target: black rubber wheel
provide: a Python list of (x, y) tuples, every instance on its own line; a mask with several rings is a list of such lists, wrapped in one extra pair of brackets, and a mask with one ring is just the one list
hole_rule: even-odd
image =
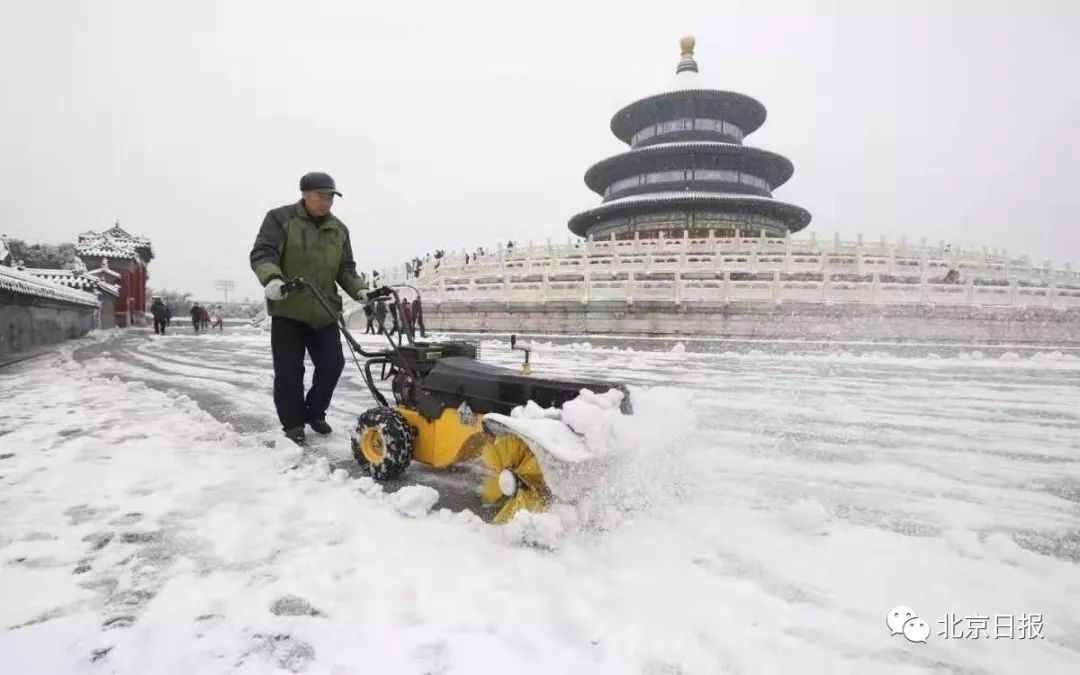
[(352, 444), (353, 455), (362, 470), (376, 480), (381, 482), (394, 479), (404, 471), (411, 461), (413, 454), (415, 430), (397, 411), (388, 407), (377, 407), (365, 411), (359, 418)]

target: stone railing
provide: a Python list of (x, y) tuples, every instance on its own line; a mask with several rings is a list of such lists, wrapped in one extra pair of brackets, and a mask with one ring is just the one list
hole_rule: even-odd
[(1080, 306), (1080, 285), (1073, 287), (1034, 287), (1020, 284), (1016, 279), (1006, 285), (975, 284), (973, 278), (962, 284), (919, 282), (886, 282), (875, 272), (868, 281), (834, 280), (827, 276), (820, 280), (782, 279), (780, 273), (773, 273), (772, 279), (734, 280), (731, 273), (725, 272), (713, 279), (689, 278), (681, 273), (672, 273), (668, 279), (638, 278), (633, 273), (624, 278), (568, 279), (562, 276), (544, 274), (515, 279), (440, 280), (437, 284), (419, 286), (426, 302), (474, 302), (481, 301), (546, 303), (550, 301), (621, 301), (631, 304), (637, 301), (668, 301), (676, 304), (702, 302), (798, 302), (996, 306), (1043, 306), (1063, 309)]
[[(419, 276), (410, 275), (406, 282), (419, 287), (427, 299), (442, 302), (489, 300), (495, 301), (602, 300), (666, 300), (674, 302), (801, 301), (892, 304), (897, 303), (1071, 307), (1080, 306), (1080, 274), (1067, 264), (1063, 270), (995, 250), (966, 250), (921, 244), (849, 241), (809, 238), (766, 238), (648, 239), (568, 242), (564, 245), (547, 244), (502, 249), (477, 257), (458, 252), (424, 264)], [(404, 265), (382, 272), (382, 283), (406, 283)]]

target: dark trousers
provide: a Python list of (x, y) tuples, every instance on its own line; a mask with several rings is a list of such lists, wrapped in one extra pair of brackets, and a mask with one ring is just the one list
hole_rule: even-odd
[[(274, 400), (280, 422), (284, 430), (300, 427), (311, 421), (323, 420), (344, 365), (344, 358), (337, 323), (324, 328), (315, 328), (303, 322), (281, 317), (272, 317), (271, 340), (274, 371)], [(311, 390), (304, 395), (305, 350), (314, 365)]]
[(423, 317), (423, 313), (416, 313), (415, 316), (416, 325), (418, 326), (420, 333), (422, 337), (426, 337), (426, 329), (424, 325)]
[(163, 319), (158, 319), (154, 318), (154, 329), (156, 334), (165, 334), (166, 321)]
[(195, 333), (199, 332), (200, 325), (200, 321), (197, 319), (192, 319), (193, 328)]

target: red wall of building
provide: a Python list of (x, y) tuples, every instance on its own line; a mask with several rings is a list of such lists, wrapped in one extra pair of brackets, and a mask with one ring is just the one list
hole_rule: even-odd
[(134, 266), (121, 268), (116, 270), (120, 275), (120, 295), (114, 303), (114, 312), (125, 314), (129, 311), (128, 297), (133, 298), (130, 307), (131, 311), (140, 317), (146, 310), (146, 288), (147, 276), (145, 268)]
[(127, 311), (127, 299), (130, 295), (131, 283), (131, 271), (127, 269), (119, 269), (120, 276), (120, 294), (114, 304), (115, 312), (122, 313)]

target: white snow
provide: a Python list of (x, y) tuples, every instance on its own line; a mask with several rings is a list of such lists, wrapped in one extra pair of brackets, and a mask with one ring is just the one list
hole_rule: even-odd
[(21, 271), (50, 283), (87, 292), (94, 296), (99, 288), (103, 289), (115, 297), (119, 295), (120, 285), (108, 283), (94, 275), (86, 272), (85, 265), (81, 271), (67, 269), (23, 268)]
[(430, 487), (421, 485), (412, 485), (404, 487), (389, 496), (389, 502), (401, 513), (412, 518), (420, 518), (428, 514), (438, 501), (439, 493)]
[(312, 466), (310, 472), (313, 478), (317, 480), (324, 481), (329, 479), (331, 472), (328, 457), (319, 457)]
[[(215, 337), (127, 335), (104, 343), (70, 342), (61, 355), (0, 370), (0, 653), (5, 673), (189, 673), (302, 671), (309, 673), (741, 673), (1074, 672), (1080, 653), (1080, 361), (1071, 353), (1016, 351), (1018, 359), (978, 345), (984, 357), (845, 351), (768, 353), (762, 346), (713, 353), (534, 343), (533, 374), (615, 378), (628, 382), (635, 414), (614, 425), (606, 397), (582, 398), (580, 414), (564, 410), (605, 459), (590, 489), (542, 514), (522, 514), (503, 527), (483, 523), (493, 511), (468, 500), (484, 475), (476, 464), (439, 472), (411, 466), (402, 487), (355, 477), (346, 434), (339, 431), (306, 453), (275, 440), (267, 334), (253, 329)], [(936, 635), (944, 615), (1042, 613), (1042, 640), (946, 640)], [(348, 370), (327, 419), (340, 431), (372, 400)], [(934, 630), (925, 645), (889, 634), (884, 615), (897, 605), (911, 606)], [(520, 361), (504, 342), (485, 341), (483, 359), (508, 366)], [(524, 411), (513, 422), (544, 421), (550, 413)]]
[[(541, 464), (546, 483), (556, 499), (575, 501), (586, 495), (604, 495), (604, 500), (609, 499), (607, 477), (640, 460), (634, 448), (647, 448), (650, 453), (661, 452), (680, 437), (680, 432), (672, 433), (667, 430), (656, 433), (658, 427), (643, 418), (623, 415), (619, 408), (624, 394), (615, 388), (600, 395), (584, 388), (577, 397), (563, 405), (561, 409), (544, 409), (531, 401), (512, 410), (510, 415), (490, 414), (484, 419), (488, 429), (497, 432), (504, 430), (511, 431), (524, 439)], [(680, 394), (665, 395), (665, 405), (675, 400), (684, 403)], [(681, 425), (682, 431), (693, 428), (693, 419), (685, 419)], [(654, 397), (655, 391), (642, 392), (641, 396)], [(681, 417), (676, 413), (673, 421)]]
[(521, 544), (535, 546), (539, 548), (553, 549), (557, 547), (560, 538), (564, 530), (562, 522), (558, 514), (549, 512), (539, 513), (534, 513), (526, 511), (520, 511), (501, 529), (508, 542), (515, 544)]
[(0, 290), (18, 294), (57, 300), (95, 307), (100, 304), (97, 298), (92, 294), (37, 277), (27, 271), (0, 265)]
[(796, 531), (808, 534), (826, 534), (831, 517), (823, 506), (818, 502), (807, 499), (801, 499), (790, 506), (785, 513), (785, 520)]

